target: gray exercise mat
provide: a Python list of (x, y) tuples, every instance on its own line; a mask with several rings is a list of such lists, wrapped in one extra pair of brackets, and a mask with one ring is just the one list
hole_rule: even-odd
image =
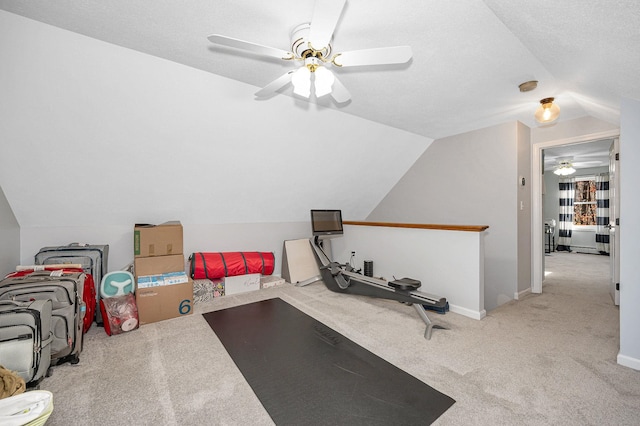
[(455, 401), (362, 347), (280, 299), (276, 298), (208, 313), (203, 315), (234, 361), (275, 423), (279, 425), (423, 425), (432, 423), (450, 407)]

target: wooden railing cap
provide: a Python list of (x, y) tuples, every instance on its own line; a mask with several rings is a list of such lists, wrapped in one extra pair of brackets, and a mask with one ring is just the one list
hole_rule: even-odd
[(463, 231), (470, 232), (483, 232), (490, 227), (486, 225), (458, 225), (436, 224), (406, 223), (384, 222), (349, 221), (343, 221), (343, 224), (347, 225), (372, 226), (406, 228), (420, 229), (443, 230)]

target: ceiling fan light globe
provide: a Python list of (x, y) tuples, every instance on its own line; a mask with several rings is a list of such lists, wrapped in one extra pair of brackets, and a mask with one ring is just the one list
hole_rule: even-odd
[(571, 168), (563, 168), (561, 169), (556, 169), (558, 170), (554, 171), (554, 174), (561, 176), (567, 176), (572, 174), (575, 173), (575, 169)]
[(575, 167), (574, 169), (571, 163), (566, 161), (562, 161), (564, 162), (560, 162), (560, 163), (554, 171), (554, 174), (561, 176), (567, 176), (572, 174), (576, 172), (576, 171)]
[(311, 97), (310, 96), (311, 88), (311, 80), (310, 76), (311, 72), (305, 65), (294, 72), (291, 79), (292, 84), (294, 88), (294, 94), (307, 98)]
[(334, 83), (335, 79), (333, 73), (324, 67), (318, 67), (314, 74), (315, 83), (314, 81), (315, 89), (315, 93), (316, 97), (321, 97), (326, 95), (332, 92), (332, 87)]

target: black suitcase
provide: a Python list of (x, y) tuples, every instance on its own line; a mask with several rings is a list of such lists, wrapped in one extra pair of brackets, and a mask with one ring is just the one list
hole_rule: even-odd
[[(80, 264), (84, 272), (93, 276), (96, 289), (96, 306), (99, 306), (100, 293), (99, 289), (103, 277), (108, 271), (108, 265), (109, 245), (94, 245), (74, 243), (64, 246), (54, 246), (41, 248), (35, 256), (35, 265), (42, 265), (65, 264)], [(99, 309), (96, 309), (95, 320), (98, 325), (103, 325), (102, 317)]]
[(5, 300), (0, 302), (0, 363), (7, 369), (16, 372), (30, 386), (36, 385), (46, 376), (48, 376), (51, 362), (51, 344), (53, 337), (51, 330), (52, 314), (52, 301), (47, 299), (24, 302)]
[(79, 355), (82, 349), (84, 304), (83, 295), (85, 276), (84, 272), (42, 271), (37, 271), (27, 275), (16, 277), (9, 277), (0, 281), (0, 300), (22, 301), (43, 300), (52, 300), (51, 329), (53, 337), (51, 344), (51, 357), (53, 366), (69, 361), (73, 364), (79, 363)]

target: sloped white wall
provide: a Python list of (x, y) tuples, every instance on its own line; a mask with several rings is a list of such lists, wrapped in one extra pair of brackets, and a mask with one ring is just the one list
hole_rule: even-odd
[(514, 122), (437, 140), (432, 144), (367, 218), (366, 220), (467, 225), (488, 225), (485, 235), (485, 294), (484, 307), (488, 311), (512, 299), (517, 290), (518, 272), (518, 138), (519, 123)]
[[(267, 101), (254, 101), (254, 87), (52, 27), (5, 12), (0, 12), (0, 90), (2, 94), (0, 138), (0, 183), (23, 231), (23, 260), (32, 256), (32, 248), (61, 235), (69, 237), (58, 244), (76, 240), (72, 227), (84, 238), (95, 228), (95, 237), (87, 241), (97, 243), (106, 228), (127, 229), (127, 233), (111, 235), (113, 241), (127, 241), (135, 222), (157, 223), (177, 219), (187, 226), (254, 223), (284, 223), (308, 221), (311, 208), (341, 208), (345, 219), (359, 220), (365, 217), (430, 144), (432, 140), (280, 95)], [(203, 55), (211, 55), (206, 42), (203, 38)]]

